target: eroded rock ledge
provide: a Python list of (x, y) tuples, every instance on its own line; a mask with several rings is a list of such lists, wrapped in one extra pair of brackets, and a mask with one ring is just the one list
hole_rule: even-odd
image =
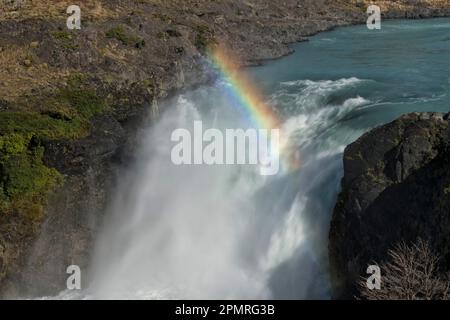
[(377, 128), (366, 134), (346, 148), (344, 155), (344, 177), (342, 181), (342, 189), (333, 214), (329, 238), (329, 252), (332, 283), (335, 297), (347, 299), (357, 295), (357, 283), (366, 273), (367, 266), (375, 261), (380, 263), (387, 259), (387, 250), (402, 241), (407, 243), (414, 242), (419, 238), (429, 242), (434, 250), (442, 257), (442, 272), (447, 272), (450, 259), (450, 114), (432, 113), (413, 113), (401, 117), (393, 122)]

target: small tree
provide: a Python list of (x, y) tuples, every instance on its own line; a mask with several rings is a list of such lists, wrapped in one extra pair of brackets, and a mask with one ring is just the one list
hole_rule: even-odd
[(433, 252), (428, 243), (422, 240), (418, 240), (416, 244), (408, 246), (404, 243), (397, 244), (393, 249), (388, 251), (390, 259), (388, 262), (380, 266), (381, 272), (381, 289), (377, 290), (370, 290), (367, 286), (365, 279), (359, 283), (361, 298), (371, 300), (448, 300), (450, 297), (450, 283), (448, 278), (443, 278), (438, 269), (439, 257)]

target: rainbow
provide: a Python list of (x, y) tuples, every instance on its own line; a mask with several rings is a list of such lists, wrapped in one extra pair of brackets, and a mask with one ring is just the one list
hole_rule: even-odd
[(229, 92), (238, 103), (241, 109), (256, 127), (269, 130), (274, 129), (280, 129), (280, 149), (274, 151), (279, 153), (284, 165), (282, 166), (285, 170), (289, 170), (299, 167), (298, 155), (288, 154), (287, 150), (288, 138), (282, 133), (282, 122), (274, 111), (271, 106), (267, 104), (264, 96), (253, 83), (247, 74), (242, 71), (241, 64), (238, 63), (239, 59), (223, 46), (218, 45), (208, 48), (207, 52), (209, 60), (215, 70), (219, 71), (221, 77), (230, 84)]
[(242, 71), (237, 58), (228, 50), (222, 46), (216, 46), (208, 50), (208, 56), (215, 69), (220, 71), (221, 77), (227, 81), (231, 86), (230, 88), (232, 96), (235, 98), (256, 127), (267, 129), (280, 129), (281, 125), (281, 122), (270, 106), (266, 103), (263, 95), (254, 85), (248, 76)]

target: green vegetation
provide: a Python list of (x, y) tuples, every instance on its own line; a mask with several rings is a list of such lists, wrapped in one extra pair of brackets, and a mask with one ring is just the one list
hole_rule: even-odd
[(78, 45), (74, 43), (75, 38), (73, 34), (67, 31), (56, 31), (52, 33), (53, 38), (62, 44), (63, 47), (68, 50), (75, 50), (79, 48), (79, 46)]
[(42, 112), (0, 112), (0, 212), (4, 214), (15, 212), (26, 215), (31, 219), (42, 219), (44, 210), (49, 193), (62, 182), (62, 176), (57, 170), (47, 167), (43, 161), (44, 149), (42, 141), (48, 139), (56, 140), (81, 138), (89, 133), (90, 125), (90, 118), (107, 110), (107, 106), (104, 100), (96, 95), (94, 90), (85, 88), (81, 83), (81, 78), (71, 78), (68, 87), (60, 90), (52, 97), (41, 98), (30, 102), (34, 105), (44, 106)]
[(94, 90), (80, 89), (69, 88), (61, 90), (59, 97), (62, 101), (67, 101), (81, 119), (79, 120), (87, 120), (94, 116), (103, 112), (106, 108), (106, 104), (104, 100), (96, 95)]
[(181, 37), (182, 35), (179, 31), (172, 29), (167, 29), (169, 30), (162, 31), (157, 34), (157, 37), (161, 39), (167, 39), (171, 37)]
[(386, 185), (387, 181), (387, 180), (383, 178), (382, 173), (376, 172), (374, 168), (369, 168), (367, 172), (365, 174), (369, 180), (370, 179), (372, 181), (381, 185)]
[(35, 145), (29, 135), (12, 134), (5, 136), (0, 136), (0, 210), (5, 213), (9, 213), (16, 211), (27, 216), (31, 219), (38, 220), (42, 218), (44, 213), (44, 208), (49, 192), (62, 182), (62, 177), (58, 171), (54, 169), (46, 167), (43, 163), (42, 159), (44, 150), (42, 146)]
[(210, 45), (216, 44), (216, 42), (213, 36), (213, 34), (209, 28), (205, 26), (197, 26), (196, 29), (197, 32), (196, 37), (194, 43), (195, 47), (200, 51), (204, 52)]
[(124, 45), (129, 46), (133, 46), (139, 49), (144, 47), (145, 45), (145, 40), (143, 40), (143, 39), (133, 35), (127, 34), (123, 28), (119, 26), (113, 28), (106, 32), (106, 37), (115, 39), (119, 41)]
[(154, 17), (159, 20), (168, 24), (171, 24), (172, 22), (172, 18), (169, 16), (165, 14), (159, 13), (154, 13), (153, 16)]

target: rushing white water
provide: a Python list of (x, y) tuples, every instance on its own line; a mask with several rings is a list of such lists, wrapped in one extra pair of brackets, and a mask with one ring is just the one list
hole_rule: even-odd
[(282, 173), (273, 177), (263, 177), (251, 166), (173, 166), (170, 161), (170, 135), (173, 129), (182, 127), (191, 128), (195, 120), (202, 120), (204, 125), (221, 129), (247, 126), (240, 109), (225, 92), (226, 83), (196, 90), (179, 97), (170, 102), (160, 120), (143, 134), (138, 150), (137, 161), (121, 179), (94, 252), (89, 287), (81, 292), (62, 292), (57, 298), (65, 299), (102, 298), (145, 298), (154, 299), (177, 298), (253, 298), (299, 299), (329, 297), (329, 284), (327, 268), (327, 241), (330, 218), (342, 173), (342, 152), (344, 147), (370, 128), (392, 120), (402, 114), (415, 111), (448, 111), (449, 82), (448, 77), (448, 38), (449, 18), (436, 20), (384, 22), (382, 30), (373, 32), (362, 26), (342, 28), (312, 37), (311, 41), (294, 45), (298, 53), (251, 70), (259, 86), (271, 94), (268, 99), (283, 121), (283, 130), (291, 139), (289, 146), (300, 153), (302, 166), (296, 172)]
[(329, 139), (329, 147), (312, 149), (314, 137), (355, 108), (368, 102), (357, 96), (339, 106), (321, 105), (321, 99), (331, 93), (359, 82), (358, 78), (334, 81), (281, 84), (279, 90), (272, 96), (271, 103), (281, 107), (287, 103), (292, 108), (283, 128), (302, 152), (303, 165), (298, 171), (264, 178), (251, 166), (214, 166), (198, 165), (174, 166), (170, 160), (170, 152), (173, 144), (170, 140), (171, 131), (178, 128), (191, 128), (194, 120), (202, 120), (204, 124), (218, 128), (238, 128), (245, 125), (245, 121), (239, 118), (223, 92), (224, 83), (200, 89), (175, 99), (157, 123), (144, 133), (137, 157), (138, 161), (121, 181), (94, 254), (91, 285), (84, 295), (92, 298), (193, 299), (251, 299), (328, 297), (328, 282), (326, 268), (326, 238), (330, 207), (336, 193), (340, 176), (340, 157), (343, 147)]

